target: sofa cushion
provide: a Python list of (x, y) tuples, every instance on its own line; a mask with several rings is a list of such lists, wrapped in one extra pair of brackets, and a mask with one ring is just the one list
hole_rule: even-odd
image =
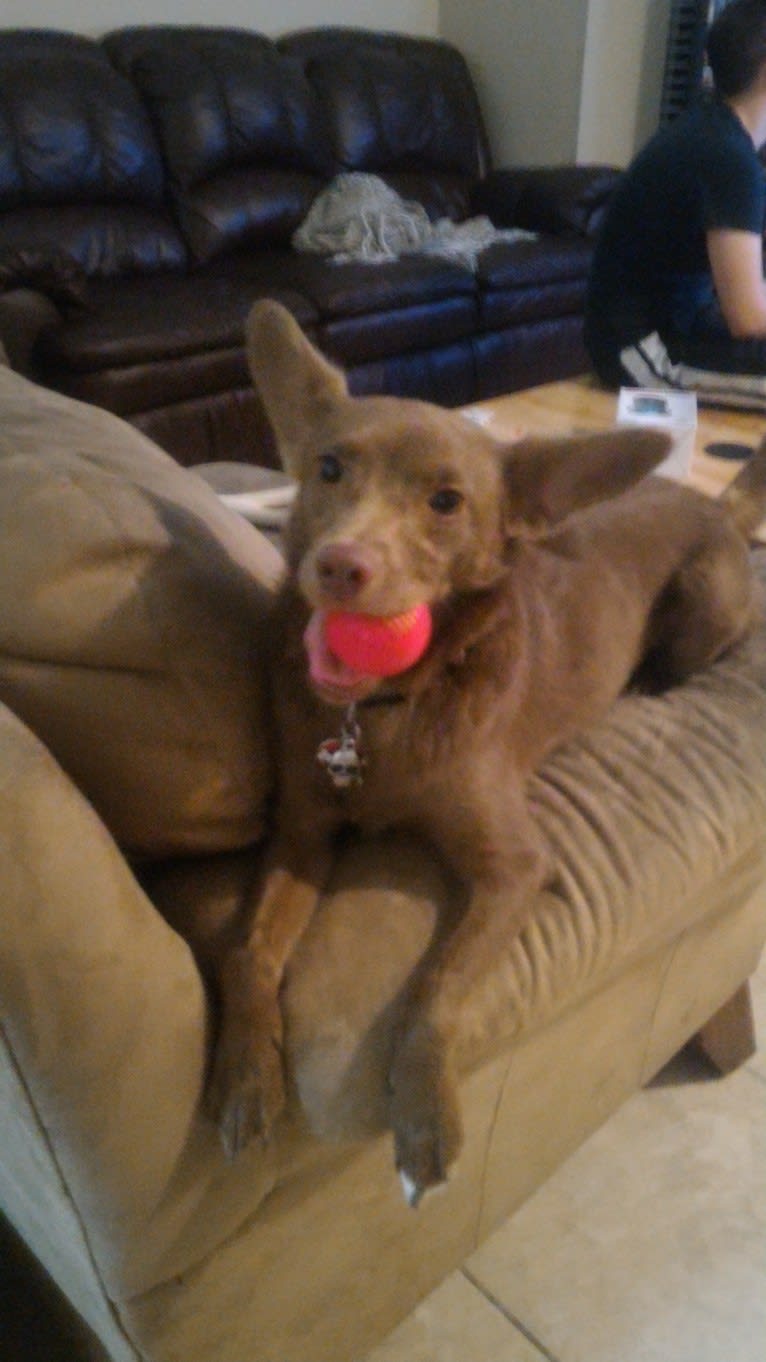
[(586, 283), (592, 254), (592, 245), (584, 239), (542, 235), (534, 239), (515, 242), (497, 242), (482, 252), (478, 260), (477, 276), (483, 290), (494, 290), (534, 288), (577, 280)]
[(167, 276), (163, 279), (161, 308), (143, 278), (92, 282), (83, 307), (42, 332), (37, 341), (36, 356), (43, 364), (49, 383), (72, 396), (93, 402), (124, 415), (246, 386), (249, 382), (243, 347), (245, 319), (254, 301), (266, 293), (286, 305), (302, 325), (310, 327), (317, 315), (310, 301), (293, 289), (248, 278), (247, 261), (234, 256), (195, 274)]
[[(488, 329), (474, 337), (475, 389), (479, 400), (492, 398), (500, 394), (549, 383), (553, 373), (559, 378), (580, 376), (589, 369), (589, 361), (584, 342), (582, 313), (575, 312), (568, 316), (539, 317), (525, 322), (512, 321), (500, 330)], [(504, 313), (522, 302), (521, 297), (510, 301), (503, 295), (500, 300)], [(486, 311), (489, 312), (490, 300), (486, 300)]]
[(405, 201), (415, 200), (421, 204), (433, 222), (446, 217), (457, 224), (470, 216), (470, 191), (473, 181), (461, 173), (441, 171), (437, 173), (412, 169), (381, 170), (380, 177)]
[(435, 346), (430, 349), (391, 354), (347, 368), (350, 391), (355, 395), (391, 394), (429, 401), (448, 407), (467, 405), (476, 400), (474, 357), (475, 339), (469, 335), (448, 345)]
[(463, 56), (448, 43), (399, 35), (340, 28), (327, 28), (288, 35), (280, 40), (280, 48), (301, 61), (308, 78), (319, 93), (333, 141), (335, 159), (339, 169), (383, 173), (398, 191), (421, 199), (429, 211), (459, 219), (467, 216), (471, 189), (488, 167), (488, 144), (474, 88)]
[(103, 42), (110, 57), (136, 84), (153, 115), (174, 186), (179, 218), (195, 259), (204, 260), (237, 246), (286, 242), (304, 216), (330, 167), (326, 139), (317, 97), (295, 63), (288, 62), (268, 38), (246, 30), (160, 25), (127, 29), (108, 35)]
[[(592, 247), (584, 238), (540, 236), (534, 240), (509, 243), (499, 242), (487, 248), (478, 259), (479, 307), (482, 327), (485, 332), (501, 332), (504, 328), (569, 316), (582, 317)], [(581, 371), (585, 364), (578, 351), (573, 351), (573, 372)]]
[(251, 526), (224, 508), (209, 487), (115, 417), (37, 387), (0, 366), (0, 532), (6, 565), (0, 588), (0, 697), (40, 736), (126, 849), (139, 856), (238, 847), (259, 838), (269, 776), (268, 739), (263, 716), (259, 636), (269, 589), (281, 571), (277, 552)]
[(485, 213), (500, 224), (515, 225), (551, 234), (575, 233), (593, 238), (597, 233), (609, 200), (620, 178), (620, 171), (612, 166), (566, 165), (494, 170), (476, 187), (472, 205), (475, 212)]
[(29, 265), (43, 259), (77, 264), (89, 275), (106, 276), (135, 270), (150, 271), (183, 265), (187, 251), (164, 202), (164, 174), (160, 152), (147, 114), (133, 88), (111, 65), (102, 50), (93, 41), (65, 33), (32, 30), (24, 34), (12, 30), (0, 34), (0, 87), (4, 96), (0, 113), (0, 265), (12, 263), (19, 281), (28, 282)]
[(442, 349), (475, 333), (477, 320), (477, 301), (473, 275), (461, 266), (437, 256), (413, 255), (376, 264), (352, 261), (335, 263), (315, 254), (273, 254), (265, 264), (273, 281), (291, 281), (310, 302), (317, 314), (315, 333), (319, 345), (329, 356), (349, 369), (380, 360), (426, 352), (431, 347)]
[(259, 260), (253, 260), (250, 278), (270, 287), (292, 287), (309, 301), (320, 321), (372, 314), (414, 306), (437, 305), (454, 298), (475, 298), (474, 278), (468, 270), (445, 259), (434, 256), (414, 255), (376, 264), (357, 262), (335, 262), (314, 254), (275, 251), (261, 254)]
[[(47, 330), (38, 348), (46, 361), (82, 372), (118, 366), (171, 359), (243, 345), (245, 320), (253, 303), (263, 292), (261, 283), (248, 280), (246, 266), (233, 259), (218, 268), (191, 275), (170, 276), (163, 280), (161, 307), (145, 280), (133, 278), (94, 284), (88, 290), (87, 305), (57, 330)], [(304, 326), (310, 324), (317, 316), (311, 305), (295, 290), (281, 289), (278, 296)]]
[(430, 350), (443, 351), (450, 343), (471, 338), (477, 329), (477, 311), (475, 298), (458, 295), (435, 303), (421, 303), (360, 317), (344, 317), (328, 320), (316, 332), (323, 351), (348, 369), (391, 357), (406, 357), (426, 353)]

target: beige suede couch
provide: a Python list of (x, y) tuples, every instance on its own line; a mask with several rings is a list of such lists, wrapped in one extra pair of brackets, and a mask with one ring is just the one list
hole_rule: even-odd
[(259, 663), (264, 613), (280, 564), (274, 547), (219, 502), (210, 489), (117, 419), (42, 390), (0, 366), (0, 747), (0, 1206), (117, 1362), (336, 1362), (359, 1358), (699, 1028), (722, 1067), (741, 1060), (749, 1045), (746, 984), (766, 937), (766, 634), (762, 632), (706, 673), (662, 697), (627, 696), (603, 725), (554, 756), (534, 784), (534, 804), (558, 870), (525, 935), (499, 960), (463, 1017), (465, 1149), (446, 1191), (410, 1211), (393, 1172), (384, 1085), (390, 1038), (404, 988), (449, 906), (450, 888), (432, 854), (406, 835), (347, 848), (291, 971), (285, 997), (291, 1103), (273, 1141), (228, 1164), (200, 1106), (210, 1031), (209, 1003), (192, 955), (174, 928), (190, 899), (235, 894), (252, 867), (268, 814), (271, 762)]

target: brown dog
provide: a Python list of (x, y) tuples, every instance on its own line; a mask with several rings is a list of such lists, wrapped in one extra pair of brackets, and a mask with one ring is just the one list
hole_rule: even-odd
[[(672, 681), (708, 664), (747, 630), (757, 611), (744, 534), (766, 513), (766, 448), (762, 447), (732, 491), (718, 502), (647, 474), (668, 451), (665, 436), (635, 429), (574, 439), (526, 440), (504, 448), (462, 417), (410, 399), (349, 397), (343, 375), (311, 346), (287, 312), (274, 302), (255, 306), (248, 323), (249, 359), (287, 470), (301, 485), (287, 536), (287, 578), (273, 612), (271, 670), (280, 747), (278, 828), (266, 877), (241, 940), (227, 951), (219, 973), (223, 1011), (209, 1097), (231, 1154), (256, 1133), (266, 1134), (284, 1102), (278, 989), (289, 957), (310, 916), (329, 867), (331, 840), (342, 823), (369, 830), (407, 823), (431, 838), (470, 890), (466, 911), (414, 988), (390, 1076), (396, 1160), (410, 1203), (443, 1179), (462, 1142), (450, 1048), (461, 1003), (488, 965), (523, 927), (547, 865), (525, 802), (525, 780), (551, 748), (602, 715), (647, 657), (655, 658)], [(337, 665), (321, 639), (322, 612), (334, 608), (390, 617), (425, 601), (435, 620), (432, 641), (421, 662), (384, 682)], [(343, 729), (354, 762), (365, 761), (360, 782), (351, 771), (335, 785), (316, 758), (320, 744)], [(315, 681), (309, 681), (305, 639), (307, 624)]]

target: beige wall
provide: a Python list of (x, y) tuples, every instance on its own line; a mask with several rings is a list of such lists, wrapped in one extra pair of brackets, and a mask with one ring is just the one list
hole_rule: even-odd
[(624, 165), (657, 126), (670, 6), (670, 0), (589, 0), (576, 159), (582, 162), (593, 161)]
[(164, 0), (160, 6), (150, 0), (0, 0), (0, 27), (53, 27), (94, 35), (125, 25), (156, 22), (237, 25), (272, 35), (293, 29), (324, 24), (346, 24), (433, 36), (438, 32), (438, 0), (355, 0), (249, 0), (219, 0), (211, 5), (210, 0)]
[(553, 164), (576, 160), (625, 165), (656, 125), (670, 0), (526, 0), (484, 0), (471, 6), (466, 0), (441, 0), (441, 33), (465, 52), (479, 89), (496, 164)]
[(479, 89), (496, 164), (551, 163), (575, 160), (582, 69), (584, 54), (588, 0), (486, 0), (474, 5), (464, 0), (441, 0), (441, 35), (455, 43), (466, 56)]

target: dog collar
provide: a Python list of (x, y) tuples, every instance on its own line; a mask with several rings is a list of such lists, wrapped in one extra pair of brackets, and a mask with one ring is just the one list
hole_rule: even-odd
[(405, 702), (406, 697), (404, 693), (396, 692), (389, 693), (374, 694), (359, 702), (357, 708), (371, 708), (397, 705)]

